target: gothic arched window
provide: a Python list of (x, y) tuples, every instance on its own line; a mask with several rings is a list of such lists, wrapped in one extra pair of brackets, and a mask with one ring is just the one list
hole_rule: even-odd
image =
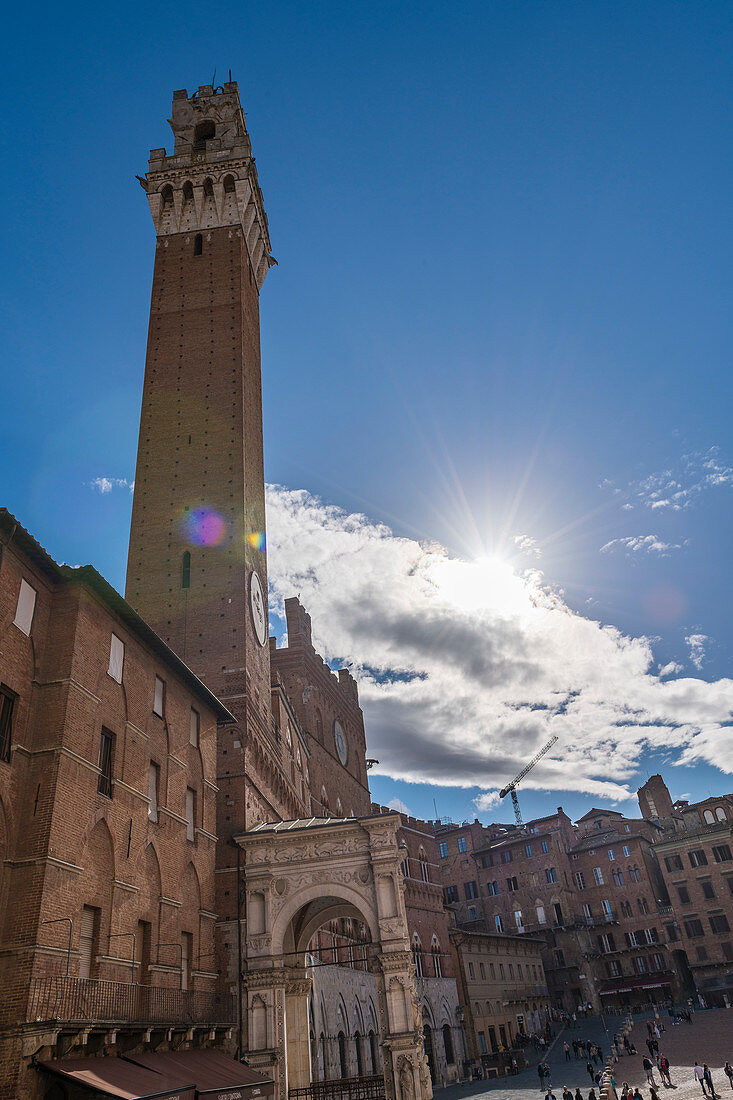
[(187, 549), (182, 556), (181, 579), (181, 588), (186, 589), (190, 588), (191, 570), (191, 554)]

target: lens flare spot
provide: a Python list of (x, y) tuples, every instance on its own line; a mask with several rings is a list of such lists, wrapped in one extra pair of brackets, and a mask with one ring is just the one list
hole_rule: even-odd
[(264, 552), (266, 551), (266, 535), (264, 530), (247, 533), (246, 540), (250, 546), (257, 550)]
[(212, 509), (204, 507), (191, 510), (184, 518), (183, 525), (188, 539), (195, 544), (203, 546), (216, 546), (221, 542), (224, 536), (226, 527), (224, 519), (219, 513)]

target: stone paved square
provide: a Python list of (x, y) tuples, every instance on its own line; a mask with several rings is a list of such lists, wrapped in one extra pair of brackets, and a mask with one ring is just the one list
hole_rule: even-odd
[[(702, 1092), (693, 1075), (694, 1060), (708, 1063), (712, 1072), (716, 1094), (725, 1100), (732, 1091), (722, 1069), (726, 1060), (733, 1061), (733, 1010), (709, 1009), (694, 1013), (691, 1023), (683, 1023), (672, 1027), (666, 1014), (659, 1015), (659, 1023), (665, 1027), (659, 1046), (668, 1059), (673, 1087), (664, 1088), (655, 1070), (659, 1100), (697, 1100)], [(595, 1016), (573, 1029), (558, 1030), (547, 1060), (551, 1069), (552, 1090), (557, 1100), (561, 1100), (564, 1085), (574, 1092), (579, 1086), (583, 1099), (587, 1100), (590, 1083), (585, 1059), (566, 1062), (562, 1042), (580, 1037), (601, 1045), (605, 1057), (609, 1053), (612, 1035), (623, 1025), (623, 1018), (616, 1016), (601, 1017)], [(435, 1093), (438, 1100), (489, 1097), (493, 1100), (541, 1100), (545, 1091), (540, 1089), (536, 1067), (539, 1057), (530, 1046), (527, 1052), (529, 1067), (516, 1076), (452, 1086)], [(641, 1060), (646, 1051), (646, 1016), (636, 1018), (630, 1038), (639, 1053), (635, 1056), (622, 1055), (615, 1067), (619, 1092), (623, 1081), (634, 1087), (638, 1086), (644, 1100), (649, 1100), (649, 1090)]]

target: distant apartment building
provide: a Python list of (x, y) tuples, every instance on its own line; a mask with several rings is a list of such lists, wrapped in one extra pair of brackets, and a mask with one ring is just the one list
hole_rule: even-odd
[(654, 847), (661, 828), (652, 822), (627, 818), (615, 811), (593, 808), (575, 825), (560, 807), (555, 814), (529, 821), (525, 826), (466, 824), (452, 828), (440, 825), (435, 829), (441, 846), (445, 902), (453, 909), (458, 925), (465, 930), (539, 937), (551, 1001), (557, 1007), (572, 1011), (580, 1004), (591, 1003), (596, 1010), (637, 1001), (662, 1000), (681, 991), (680, 980), (669, 945), (674, 943), (674, 920)]
[(661, 835), (655, 846), (671, 905), (669, 928), (673, 935), (672, 948), (678, 971), (688, 991), (697, 990), (710, 1003), (733, 1002), (733, 795), (714, 796), (693, 804), (683, 801), (673, 803), (660, 777), (656, 776), (639, 794), (641, 808), (659, 828)]
[(542, 943), (531, 938), (455, 929), (449, 933), (461, 1003), (464, 1007), (466, 1051), (469, 1062), (496, 1068), (499, 1073), (507, 1072), (511, 1067), (512, 1056), (521, 1061), (521, 1042), (528, 1036), (543, 1031), (548, 1020), (550, 1007), (541, 957)]

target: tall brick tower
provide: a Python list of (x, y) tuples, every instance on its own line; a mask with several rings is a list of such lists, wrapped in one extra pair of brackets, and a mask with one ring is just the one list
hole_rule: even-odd
[(271, 711), (259, 326), (259, 293), (272, 262), (267, 221), (236, 82), (204, 87), (189, 97), (185, 90), (174, 91), (171, 124), (175, 140), (172, 156), (160, 149), (151, 150), (145, 186), (157, 237), (126, 589), (126, 598), (238, 718), (238, 726), (220, 732), (218, 758), (219, 912), (229, 918), (236, 893), (232, 880), (230, 836), (255, 821), (300, 816), (293, 788), (283, 781), (283, 760)]

